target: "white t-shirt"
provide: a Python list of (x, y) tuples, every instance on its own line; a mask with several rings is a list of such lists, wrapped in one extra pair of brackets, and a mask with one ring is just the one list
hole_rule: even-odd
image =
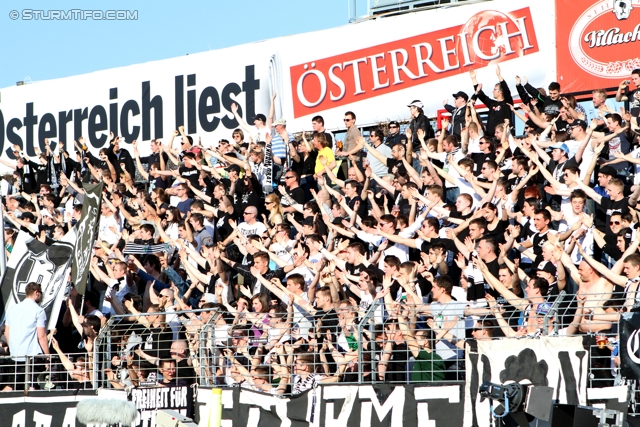
[(114, 215), (107, 217), (101, 214), (99, 224), (98, 238), (103, 241), (107, 242), (109, 245), (113, 245), (119, 240), (118, 235), (114, 234), (109, 228), (113, 225), (119, 232), (123, 230), (122, 229), (121, 224), (117, 220)]
[[(465, 328), (464, 313), (467, 304), (464, 302), (453, 301), (453, 300), (445, 304), (437, 302), (430, 303), (430, 309), (434, 319), (437, 328), (442, 328), (445, 322), (453, 320), (456, 316), (458, 319), (456, 325), (450, 329), (450, 334), (457, 338), (464, 339), (465, 335)], [(445, 344), (440, 341), (436, 345), (436, 351), (440, 357), (446, 360), (456, 356), (456, 353)]]
[(250, 225), (245, 222), (243, 222), (238, 225), (238, 231), (246, 237), (250, 235), (262, 235), (267, 229), (265, 225), (261, 222), (255, 222), (254, 224)]

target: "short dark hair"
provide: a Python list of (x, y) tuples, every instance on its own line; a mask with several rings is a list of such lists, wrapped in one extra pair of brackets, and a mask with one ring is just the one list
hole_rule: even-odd
[(156, 231), (154, 226), (150, 224), (146, 223), (148, 224), (143, 224), (140, 226), (140, 230), (148, 232), (152, 234), (152, 236), (155, 232)]
[(351, 111), (347, 111), (345, 114), (345, 116), (349, 116), (352, 118), (350, 119), (356, 120), (356, 114)]
[[(359, 242), (355, 242), (350, 244), (349, 244), (347, 248), (351, 248), (351, 249), (356, 251), (363, 255), (365, 254), (365, 249), (363, 244)], [(255, 259), (255, 254), (254, 257)]]
[(561, 86), (560, 85), (558, 82), (551, 82), (548, 87), (548, 90), (551, 91), (560, 91)]
[(611, 118), (612, 121), (617, 123), (620, 125), (622, 125), (623, 120), (619, 113), (611, 113), (606, 115), (605, 114), (605, 119)]
[(312, 122), (314, 121), (319, 123), (324, 126), (324, 120), (322, 116), (318, 115), (317, 115), (312, 118)]
[(96, 333), (100, 331), (102, 325), (101, 324), (101, 320), (98, 316), (92, 315), (88, 314), (90, 315), (85, 315), (84, 320), (84, 322), (96, 332)]
[(451, 294), (453, 287), (453, 283), (450, 277), (445, 275), (441, 275), (441, 276), (436, 277), (434, 281), (434, 284), (441, 288), (443, 288), (445, 292), (447, 295), (451, 295)]
[(546, 279), (539, 277), (534, 277), (530, 279), (533, 281), (533, 288), (535, 289), (539, 289), (540, 291), (541, 296), (546, 296), (548, 295), (549, 287), (549, 283)]
[(370, 131), (370, 135), (381, 139), (384, 138), (384, 134), (381, 129), (377, 128), (375, 128)]
[(551, 215), (549, 211), (545, 209), (537, 209), (534, 211), (534, 215), (541, 215), (543, 216), (545, 220), (551, 221)]
[(162, 269), (160, 261), (158, 257), (159, 256), (157, 256), (153, 254), (149, 254), (148, 256), (147, 254), (143, 260), (143, 265), (148, 264), (154, 268), (154, 270), (159, 272), (163, 270)]

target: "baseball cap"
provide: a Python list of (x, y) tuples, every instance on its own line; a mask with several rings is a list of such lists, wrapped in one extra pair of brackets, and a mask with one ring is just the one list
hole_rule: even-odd
[(286, 126), (286, 120), (284, 119), (278, 119), (273, 122), (273, 126), (280, 125)]
[(569, 126), (572, 128), (578, 126), (579, 126), (584, 130), (586, 130), (587, 126), (587, 123), (583, 120), (579, 119), (575, 119)]
[(460, 91), (454, 94), (453, 95), (454, 99), (460, 97), (462, 98), (467, 102), (469, 98), (467, 94), (464, 92)]
[(543, 271), (551, 274), (555, 276), (557, 270), (555, 266), (550, 262), (546, 261), (543, 261), (538, 265), (537, 270), (539, 271)]
[(607, 166), (604, 166), (599, 169), (599, 173), (603, 174), (604, 175), (608, 175), (613, 177), (617, 176), (617, 172), (616, 169), (611, 166), (605, 165)]
[(568, 146), (564, 143), (557, 143), (555, 144), (550, 146), (550, 148), (555, 149), (560, 149), (564, 151), (565, 151), (565, 153), (569, 154), (569, 150)]
[(259, 120), (263, 122), (264, 123), (266, 123), (267, 120), (265, 115), (263, 114), (257, 114), (254, 116), (254, 120)]
[(406, 106), (408, 107), (415, 106), (413, 107), (423, 108), (423, 104), (422, 102), (418, 100), (415, 100)]
[(307, 216), (309, 217), (304, 218), (302, 225), (313, 226), (314, 224), (314, 218), (311, 216)]
[(538, 304), (536, 309), (536, 313), (539, 315), (547, 315), (551, 310), (551, 304), (545, 302), (543, 303)]

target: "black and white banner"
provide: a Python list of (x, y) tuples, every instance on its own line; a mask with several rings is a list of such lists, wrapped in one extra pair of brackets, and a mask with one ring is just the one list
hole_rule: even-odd
[(582, 346), (582, 337), (542, 337), (538, 339), (511, 339), (484, 341), (478, 341), (478, 353), (467, 352), (466, 363), (465, 421), (464, 425), (489, 426), (490, 403), (487, 399), (480, 403), (479, 388), (484, 381), (499, 384), (515, 382), (537, 386), (548, 386), (554, 388), (553, 399), (555, 403), (566, 405), (586, 405), (587, 375), (589, 367), (589, 354)]
[[(322, 385), (317, 388), (294, 397), (282, 398), (241, 388), (224, 388), (221, 395), (222, 407), (222, 427), (339, 427), (381, 426), (390, 427), (419, 426), (433, 427), (472, 426), (470, 422), (463, 420), (464, 383), (450, 383), (439, 385)], [(84, 426), (76, 420), (76, 408), (78, 401), (98, 398), (127, 399), (125, 390), (104, 389), (97, 391), (31, 391), (29, 396), (16, 392), (0, 394), (0, 417), (3, 421), (2, 425), (26, 427), (79, 427)], [(198, 407), (194, 422), (202, 426), (209, 425), (207, 417), (211, 409), (207, 406), (212, 395), (211, 389), (199, 387), (194, 401), (191, 387), (168, 387), (164, 388), (142, 388), (132, 389), (128, 397), (136, 405), (139, 415), (134, 427), (156, 427), (155, 416), (158, 409), (172, 409), (191, 417), (192, 401)], [(607, 408), (622, 410), (626, 402), (626, 387), (613, 387), (606, 389), (588, 389), (588, 406), (605, 407), (597, 402), (616, 401), (605, 404)], [(488, 411), (481, 417), (488, 420)]]
[(619, 345), (620, 365), (621, 375), (626, 378), (635, 379), (640, 379), (640, 312), (628, 312), (621, 315), (619, 322), (619, 327), (620, 341)]
[[(423, 426), (438, 427), (461, 426), (463, 421), (463, 399), (464, 385), (460, 383), (435, 386), (427, 385), (323, 385), (297, 396), (282, 398), (241, 388), (222, 389), (222, 427), (251, 426), (289, 426), (293, 427), (320, 426), (378, 426), (383, 427)], [(200, 425), (206, 425), (206, 417), (209, 412), (208, 403), (211, 393), (201, 388), (198, 393), (197, 400), (200, 416)]]
[(78, 401), (96, 398), (96, 392), (92, 390), (81, 390), (79, 391), (58, 391), (54, 392), (42, 391), (31, 391), (28, 396), (24, 396), (24, 392), (16, 392), (2, 393), (0, 400), (0, 418), (3, 426), (18, 427), (81, 427), (86, 425), (76, 421), (76, 408)]
[(97, 231), (97, 226), (99, 219), (102, 196), (103, 182), (95, 185), (87, 184), (83, 185), (85, 192), (81, 215), (80, 219), (74, 227), (69, 233), (75, 237), (75, 248), (73, 252), (72, 273), (71, 280), (79, 294), (85, 294), (87, 278), (92, 255), (93, 247)]
[(10, 307), (22, 301), (25, 297), (25, 289), (27, 284), (31, 282), (40, 283), (43, 293), (40, 305), (45, 309), (48, 321), (47, 330), (55, 327), (59, 311), (64, 295), (68, 275), (69, 265), (73, 251), (73, 243), (68, 241), (67, 236), (49, 246), (32, 237), (27, 233), (20, 231), (17, 236), (11, 255), (7, 263), (7, 268), (3, 278), (0, 290), (1, 299), (0, 304), (3, 319)]
[(135, 405), (138, 412), (138, 416), (135, 426), (140, 427), (156, 427), (156, 415), (158, 410), (167, 409), (173, 410), (193, 419), (193, 388), (189, 386), (175, 386), (171, 387), (135, 388), (131, 390), (131, 400)]

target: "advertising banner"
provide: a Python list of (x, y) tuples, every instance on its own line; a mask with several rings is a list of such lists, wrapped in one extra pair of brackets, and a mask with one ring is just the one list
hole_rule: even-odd
[(558, 82), (562, 85), (562, 92), (576, 92), (616, 87), (624, 80), (628, 80), (633, 69), (640, 68), (640, 4), (640, 0), (607, 0), (593, 1), (556, 0), (556, 31)]
[(446, 98), (453, 103), (452, 94), (461, 90), (471, 94), (473, 89), (468, 70), (478, 70), (478, 80), (488, 88), (497, 83), (495, 65), (500, 64), (503, 76), (515, 90), (515, 75), (526, 75), (533, 86), (542, 86), (556, 79), (555, 60), (554, 0), (498, 0), (489, 2), (410, 13), (398, 16), (373, 19), (327, 30), (274, 39), (180, 57), (3, 89), (0, 107), (0, 153), (11, 160), (14, 156), (10, 147), (15, 143), (29, 156), (34, 157), (36, 147), (43, 151), (45, 138), (52, 140), (54, 151), (58, 141), (64, 141), (68, 150), (73, 152), (72, 141), (84, 136), (91, 151), (95, 153), (108, 144), (109, 132), (122, 136), (121, 147), (131, 150), (133, 140), (139, 141), (141, 155), (148, 155), (150, 139), (161, 139), (166, 145), (177, 127), (184, 126), (186, 134), (201, 137), (205, 146), (215, 145), (220, 138), (230, 139), (231, 133), (239, 124), (232, 112), (232, 103), (238, 104), (238, 114), (252, 126), (256, 113), (268, 115), (272, 98), (276, 119), (286, 118), (289, 131), (311, 130), (311, 117), (323, 115), (327, 129), (343, 128), (344, 111), (356, 112), (358, 126), (371, 125), (381, 121), (409, 119), (409, 111), (406, 105), (415, 99), (422, 100), (427, 116), (434, 116)]

